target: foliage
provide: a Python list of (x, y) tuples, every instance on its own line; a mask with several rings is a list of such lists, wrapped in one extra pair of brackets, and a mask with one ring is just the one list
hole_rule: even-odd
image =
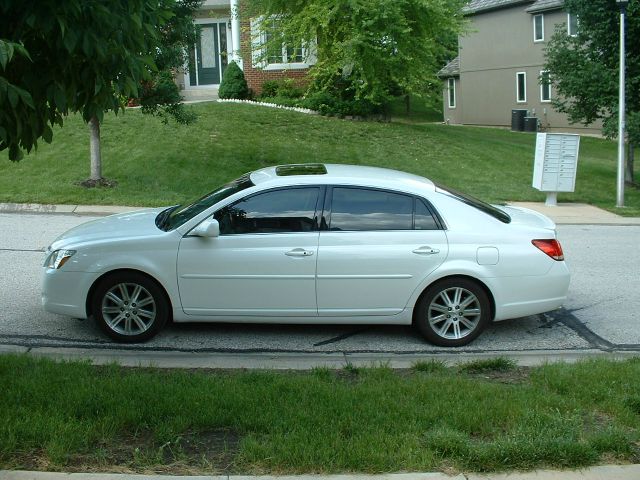
[(195, 113), (191, 110), (187, 110), (181, 102), (182, 100), (179, 90), (175, 82), (171, 71), (165, 70), (155, 74), (152, 81), (145, 82), (142, 87), (142, 93), (139, 99), (141, 107), (142, 113), (158, 116), (166, 125), (171, 117), (178, 123), (185, 124), (191, 124), (195, 119)]
[(440, 101), (441, 83), (435, 75), (449, 54), (463, 23), (461, 11), (464, 0), (296, 0), (249, 0), (250, 14), (278, 18), (278, 22), (263, 22), (262, 27), (269, 39), (262, 52), (264, 57), (284, 43), (287, 47), (306, 46), (307, 57), (316, 54), (317, 62), (310, 72), (314, 82), (310, 85), (310, 93), (325, 92), (342, 101), (364, 101), (379, 106), (400, 95), (432, 96), (436, 101)]
[(158, 44), (161, 29), (170, 20), (172, 13), (165, 7), (166, 1), (136, 0), (24, 0), (20, 1), (0, 0), (0, 31), (3, 38), (0, 42), (0, 101), (0, 150), (8, 149), (11, 160), (19, 160), (22, 155), (21, 148), (30, 151), (41, 137), (49, 143), (52, 138), (51, 125), (62, 124), (64, 116), (71, 112), (79, 111), (87, 122), (95, 116), (101, 120), (104, 111), (121, 109), (120, 96), (137, 97), (139, 81), (150, 79), (149, 72), (155, 68), (152, 53)]
[(295, 99), (300, 98), (304, 95), (304, 91), (297, 83), (295, 79), (289, 78), (283, 78), (285, 79), (273, 80), (267, 80), (262, 84), (261, 97), (281, 97)]
[(185, 109), (178, 87), (174, 81), (174, 72), (188, 62), (188, 50), (198, 39), (199, 31), (193, 20), (195, 14), (203, 0), (160, 0), (164, 6), (171, 14), (166, 24), (160, 28), (158, 45), (154, 52), (154, 60), (158, 70), (152, 74), (152, 80), (143, 84), (139, 101), (143, 113), (157, 116), (166, 124), (171, 117), (178, 123), (189, 124), (195, 121), (196, 116), (193, 111)]
[(232, 61), (227, 66), (224, 72), (222, 80), (218, 92), (219, 97), (223, 99), (247, 99), (249, 96), (249, 90), (243, 72), (237, 64)]
[[(547, 48), (545, 68), (552, 72), (551, 78), (557, 95), (553, 102), (558, 111), (567, 113), (570, 121), (590, 124), (599, 119), (603, 120), (605, 136), (613, 137), (617, 136), (618, 118), (619, 58), (619, 24), (620, 10), (614, 0), (564, 0), (565, 9), (579, 17), (578, 36), (568, 36), (564, 24), (558, 27)], [(631, 0), (627, 8), (626, 25), (626, 93), (627, 129), (630, 141), (636, 145), (640, 144), (640, 44), (637, 40), (640, 36), (640, 0)]]
[(265, 98), (270, 97), (275, 97), (278, 95), (279, 83), (277, 80), (266, 80), (261, 86), (261, 97)]

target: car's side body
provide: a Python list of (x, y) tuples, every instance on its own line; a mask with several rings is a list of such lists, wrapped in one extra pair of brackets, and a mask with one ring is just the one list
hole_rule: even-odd
[[(529, 210), (506, 207), (513, 220), (507, 224), (447, 194), (422, 177), (378, 168), (327, 165), (328, 175), (278, 176), (273, 167), (251, 173), (253, 186), (230, 196), (169, 231), (162, 231), (153, 224), (159, 209), (112, 216), (69, 231), (50, 246), (51, 252), (60, 248), (78, 250), (61, 269), (44, 269), (43, 303), (47, 311), (84, 319), (91, 314), (91, 294), (100, 278), (116, 270), (138, 271), (154, 279), (167, 294), (174, 322), (197, 321), (226, 322), (411, 324), (420, 295), (433, 283), (449, 277), (468, 277), (482, 286), (490, 300), (492, 320), (502, 320), (544, 312), (559, 307), (566, 297), (570, 277), (564, 261), (556, 261), (531, 244), (532, 239), (555, 239), (555, 225), (547, 218)], [(221, 235), (213, 238), (193, 235), (193, 229), (222, 209), (256, 194), (294, 188), (318, 191), (315, 213), (316, 228), (300, 232)], [(332, 199), (357, 194), (354, 188), (398, 194), (415, 206), (432, 212), (434, 228), (422, 230), (338, 231), (325, 228), (331, 220)]]

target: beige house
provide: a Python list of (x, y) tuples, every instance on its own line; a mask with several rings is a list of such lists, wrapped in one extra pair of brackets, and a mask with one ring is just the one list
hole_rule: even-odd
[(526, 110), (526, 116), (537, 118), (528, 120), (528, 124), (537, 123), (541, 129), (600, 133), (600, 125), (585, 126), (578, 124), (570, 124), (565, 115), (554, 110), (551, 103), (555, 93), (549, 81), (549, 72), (544, 72), (544, 48), (558, 26), (569, 35), (575, 34), (578, 24), (577, 18), (563, 10), (563, 0), (472, 0), (464, 11), (469, 21), (468, 33), (459, 38), (459, 56), (447, 64), (438, 74), (444, 83), (443, 97), (445, 122), (454, 124), (512, 126), (512, 110)]
[(264, 81), (290, 77), (300, 82), (305, 82), (309, 68), (315, 61), (313, 53), (300, 49), (293, 51), (283, 46), (282, 56), (271, 54), (264, 60), (257, 54), (261, 48), (261, 37), (258, 30), (258, 20), (249, 18), (244, 12), (242, 0), (205, 0), (196, 15), (195, 22), (200, 26), (201, 32), (199, 42), (191, 48), (189, 61), (183, 71), (177, 73), (176, 81), (182, 91), (183, 97), (187, 100), (217, 98), (218, 89), (225, 69), (230, 61), (235, 61), (243, 71), (249, 87), (256, 93), (260, 93)]

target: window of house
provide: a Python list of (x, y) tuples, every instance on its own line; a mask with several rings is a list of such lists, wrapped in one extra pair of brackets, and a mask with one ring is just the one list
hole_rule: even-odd
[(567, 16), (567, 32), (569, 36), (576, 36), (578, 32), (578, 16), (575, 14), (568, 13)]
[(219, 222), (221, 235), (238, 234), (292, 233), (310, 232), (316, 229), (316, 208), (320, 187), (305, 187), (269, 191), (251, 196), (219, 210), (213, 217)]
[(543, 102), (551, 102), (551, 88), (550, 73), (547, 71), (540, 71), (540, 100)]
[(359, 188), (351, 188), (335, 187), (333, 191), (329, 230), (334, 231), (370, 231), (393, 230), (413, 230), (413, 220), (414, 200), (412, 196), (378, 190)]
[(456, 98), (455, 83), (455, 79), (453, 78), (449, 78), (448, 81), (448, 107), (451, 108), (455, 108), (456, 106)]
[(518, 72), (516, 75), (516, 99), (518, 103), (524, 103), (527, 101), (526, 90), (526, 72)]
[(310, 65), (315, 63), (315, 45), (290, 45), (285, 42), (279, 30), (279, 20), (276, 18), (258, 18), (251, 20), (252, 52), (253, 65), (258, 68), (271, 69), (285, 69), (306, 68)]
[(543, 14), (537, 14), (539, 15), (534, 15), (533, 20), (534, 42), (540, 42), (544, 41), (544, 18)]

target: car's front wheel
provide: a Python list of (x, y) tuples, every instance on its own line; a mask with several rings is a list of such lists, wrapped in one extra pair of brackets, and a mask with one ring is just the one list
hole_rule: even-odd
[(102, 330), (115, 341), (130, 343), (146, 341), (158, 333), (166, 322), (169, 314), (169, 305), (163, 291), (155, 282), (144, 275), (134, 272), (118, 272), (102, 279), (95, 290), (92, 301), (92, 311), (96, 321)]
[(432, 343), (439, 346), (464, 346), (478, 337), (489, 321), (490, 313), (490, 302), (483, 288), (473, 281), (466, 278), (449, 278), (438, 282), (428, 288), (418, 303), (415, 320), (416, 325), (425, 338)]

